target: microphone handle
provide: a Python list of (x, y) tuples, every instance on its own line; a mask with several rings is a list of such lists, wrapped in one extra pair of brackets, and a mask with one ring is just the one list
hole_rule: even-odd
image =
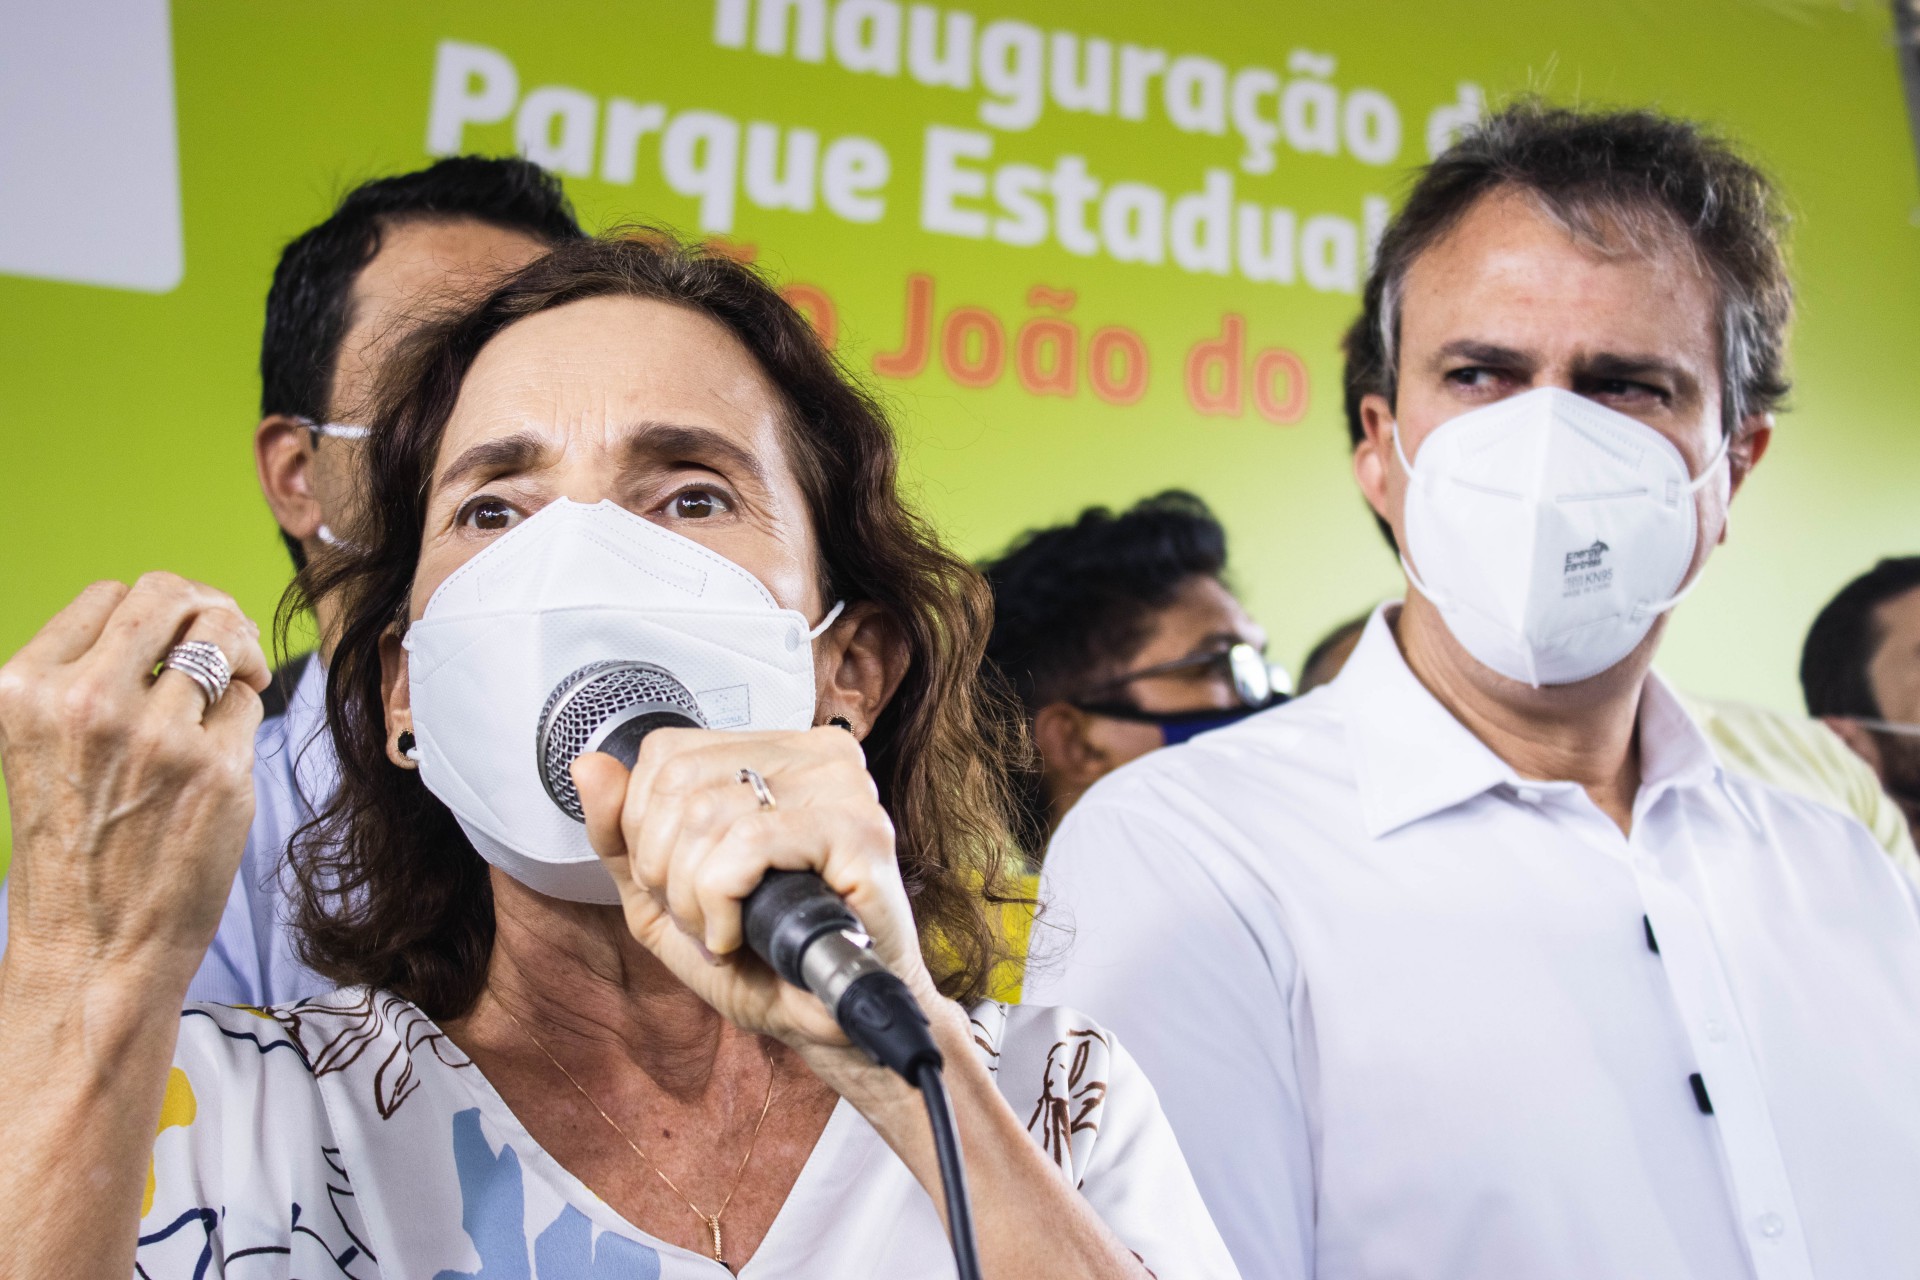
[(813, 993), (826, 1006), (851, 1041), (877, 1063), (893, 1069), (910, 1082), (916, 1082), (922, 1065), (941, 1066), (943, 1060), (927, 1019), (905, 984), (875, 956), (860, 922), (817, 873), (771, 869), (743, 902), (743, 929), (748, 947), (787, 981)]
[[(843, 900), (816, 873), (771, 869), (742, 903), (744, 932), (748, 946), (785, 980), (816, 995), (828, 1009), (851, 1041), (877, 1063), (891, 1068), (918, 1088), (923, 1067), (941, 1068), (943, 1060), (923, 1011), (904, 983), (873, 954), (868, 936)], [(611, 754), (630, 770), (635, 766), (643, 739), (656, 729), (668, 727), (701, 727), (698, 721), (672, 708), (651, 708), (608, 727), (603, 723), (589, 749)]]

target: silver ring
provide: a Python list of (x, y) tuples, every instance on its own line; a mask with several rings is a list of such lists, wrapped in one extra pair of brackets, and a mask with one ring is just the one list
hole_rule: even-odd
[(772, 811), (777, 808), (776, 800), (762, 775), (752, 768), (741, 768), (738, 773), (738, 781), (751, 787), (762, 810)]
[(217, 644), (201, 640), (191, 640), (172, 647), (160, 664), (160, 668), (174, 670), (191, 679), (204, 695), (208, 709), (219, 702), (228, 690), (232, 677), (232, 666)]

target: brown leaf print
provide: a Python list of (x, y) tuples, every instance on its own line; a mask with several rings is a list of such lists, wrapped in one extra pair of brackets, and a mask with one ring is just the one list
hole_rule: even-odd
[(470, 1067), (472, 1063), (425, 1014), (402, 997), (368, 989), (352, 1004), (341, 1006), (315, 1000), (269, 1011), (306, 1057), (316, 1077), (351, 1067), (391, 1027), (399, 1042), (387, 1054), (375, 1073), (374, 1100), (378, 1113), (384, 1120), (393, 1114), (417, 1086), (413, 1065), (413, 1054), (429, 1049), (440, 1062), (450, 1067)]
[(1043, 1072), (1042, 1091), (1027, 1125), (1049, 1157), (1063, 1170), (1072, 1173), (1073, 1157), (1070, 1143), (1076, 1133), (1097, 1132), (1099, 1112), (1109, 1086), (1106, 1079), (1093, 1075), (1093, 1044), (1110, 1049), (1110, 1042), (1103, 1033), (1091, 1030), (1072, 1031), (1049, 1049)]
[(969, 1019), (970, 1030), (975, 1046), (985, 1056), (987, 1069), (991, 1073), (997, 1073), (999, 1066), (1000, 1052), (995, 1041), (995, 1035), (976, 1015)]

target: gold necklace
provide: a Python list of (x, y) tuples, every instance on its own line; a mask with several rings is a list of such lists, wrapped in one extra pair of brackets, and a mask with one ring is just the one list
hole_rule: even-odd
[(565, 1067), (503, 1002), (500, 1006), (528, 1040), (546, 1058), (655, 1175), (699, 1217), (711, 1235), (714, 1260), (726, 1267), (722, 1231), (722, 1218), (738, 1189), (770, 1109), (774, 1089), (775, 1071), (771, 1050), (762, 1043), (769, 1069), (769, 1081), (762, 1111), (726, 1196), (718, 1210), (709, 1214), (699, 1208), (645, 1153), (628, 1134), (586, 1091)]

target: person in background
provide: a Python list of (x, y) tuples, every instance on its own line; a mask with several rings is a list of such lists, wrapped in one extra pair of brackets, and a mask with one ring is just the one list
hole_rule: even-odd
[[(1920, 859), (1910, 825), (1873, 770), (1856, 757), (1835, 733), (1846, 734), (1837, 723), (1780, 713), (1758, 705), (1730, 699), (1710, 699), (1675, 690), (1725, 765), (1750, 777), (1777, 785), (1861, 820), (1907, 878), (1920, 888)], [(1351, 446), (1357, 450), (1366, 438), (1360, 405), (1366, 393), (1366, 354), (1370, 336), (1360, 331), (1364, 316), (1345, 335), (1344, 405)], [(1302, 670), (1301, 693), (1332, 680), (1351, 655), (1366, 621), (1364, 617), (1344, 624), (1320, 642)], [(1377, 520), (1390, 548), (1399, 553), (1390, 525)]]
[(1316, 642), (1303, 661), (1297, 693), (1303, 695), (1334, 680), (1356, 647), (1372, 615), (1370, 611), (1341, 623)]
[(1227, 534), (1204, 501), (1189, 492), (1170, 490), (1141, 500), (1121, 514), (1091, 506), (1065, 524), (1029, 530), (981, 568), (993, 590), (996, 613), (986, 655), (1006, 679), (1023, 707), (1039, 759), (1020, 779), (1029, 853), (1037, 862), (1060, 819), (1094, 783), (1126, 762), (1234, 720), (1275, 700), (1274, 675), (1264, 660), (1266, 637), (1226, 583)]
[(1307, 697), (1119, 770), (1087, 793), (1054, 835), (1039, 896), (1061, 919), (1064, 955), (1029, 966), (1026, 997), (1086, 1009), (1128, 1043), (1154, 1084), (1241, 1273), (1276, 1280), (1419, 1276), (1426, 1280), (1787, 1278), (1900, 1275), (1920, 1250), (1920, 907), (1859, 821), (1730, 770), (1653, 665), (1667, 617), (1728, 533), (1728, 507), (1770, 442), (1792, 309), (1780, 195), (1757, 169), (1698, 127), (1651, 111), (1564, 110), (1526, 100), (1490, 115), (1425, 169), (1382, 238), (1366, 290), (1358, 485), (1405, 555), (1406, 597), (1377, 609), (1340, 677)]
[[(376, 372), (398, 340), (441, 309), (468, 301), (502, 276), (583, 233), (556, 178), (521, 158), (452, 157), (415, 172), (372, 180), (347, 192), (327, 219), (298, 236), (284, 248), (267, 294), (260, 360), (262, 416), (253, 436), (260, 486), (297, 571), (353, 529), (360, 446)], [(336, 628), (329, 600), (312, 603), (321, 648), (278, 669), (265, 692), (253, 768), (256, 802), (247, 848), (217, 934), (187, 993), (194, 1000), (262, 1006), (315, 994), (331, 986), (300, 962), (293, 949), (283, 865), (288, 842), (324, 806), (336, 783), (331, 743), (324, 732), (324, 660)], [(0, 883), (0, 953), (8, 938), (9, 881)]]
[(1809, 714), (1819, 717), (1874, 771), (1887, 795), (1899, 805), (1911, 833), (1920, 839), (1920, 555), (1885, 559), (1842, 589), (1820, 612), (1806, 638), (1799, 677)]

